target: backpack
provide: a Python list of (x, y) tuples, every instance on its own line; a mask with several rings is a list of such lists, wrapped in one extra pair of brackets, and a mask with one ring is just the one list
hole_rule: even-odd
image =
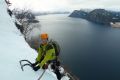
[(56, 55), (57, 56), (59, 56), (60, 52), (60, 48), (59, 44), (55, 41), (54, 40), (50, 40), (49, 43), (50, 44), (54, 47)]

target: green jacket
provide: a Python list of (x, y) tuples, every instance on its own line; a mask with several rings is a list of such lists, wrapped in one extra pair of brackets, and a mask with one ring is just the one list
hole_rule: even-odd
[[(40, 65), (39, 66), (42, 68), (44, 64), (48, 62), (49, 60), (53, 60), (57, 58), (56, 57), (55, 50), (53, 46), (49, 44), (45, 45), (40, 45), (39, 49), (38, 50), (38, 55), (36, 61), (41, 63), (38, 64)], [(44, 54), (44, 57), (42, 61), (41, 60), (41, 59)]]

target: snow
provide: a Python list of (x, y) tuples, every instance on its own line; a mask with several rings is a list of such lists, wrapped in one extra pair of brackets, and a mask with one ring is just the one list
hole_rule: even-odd
[(118, 22), (112, 23), (111, 21), (110, 25), (114, 28), (120, 28), (120, 22)]
[[(7, 6), (5, 2), (3, 1), (5, 0), (0, 0), (0, 12), (1, 10), (0, 15), (0, 79), (3, 80), (37, 80), (40, 75), (41, 75), (43, 71), (41, 68), (39, 71), (35, 72), (28, 66), (24, 67), (24, 71), (21, 70), (19, 63), (19, 61), (23, 59), (27, 59), (31, 61), (32, 62), (34, 62), (37, 55), (37, 52), (29, 47), (29, 45), (25, 42), (24, 38), (14, 24), (12, 18), (8, 15), (7, 10)], [(56, 80), (56, 75), (52, 72), (48, 70), (47, 70), (43, 76), (41, 80)]]

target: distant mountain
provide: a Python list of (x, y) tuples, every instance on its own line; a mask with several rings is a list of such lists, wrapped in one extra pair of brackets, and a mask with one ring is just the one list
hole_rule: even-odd
[(89, 15), (88, 20), (92, 21), (96, 23), (105, 24), (109, 24), (111, 21), (112, 17), (111, 13), (103, 9), (96, 9), (92, 11), (88, 14), (88, 17)]
[(110, 11), (103, 9), (96, 9), (89, 11), (91, 10), (88, 11), (83, 9), (81, 10), (74, 10), (69, 16), (69, 17), (73, 17), (86, 19), (93, 22), (101, 24), (110, 24), (110, 22), (119, 22), (120, 20), (120, 12)]
[(75, 10), (68, 16), (70, 17), (83, 18), (85, 18), (85, 20), (88, 16), (88, 12), (86, 12), (82, 10)]

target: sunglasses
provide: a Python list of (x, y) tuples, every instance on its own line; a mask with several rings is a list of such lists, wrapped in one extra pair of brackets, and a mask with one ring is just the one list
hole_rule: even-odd
[(43, 43), (49, 41), (46, 39), (42, 39), (41, 42)]

